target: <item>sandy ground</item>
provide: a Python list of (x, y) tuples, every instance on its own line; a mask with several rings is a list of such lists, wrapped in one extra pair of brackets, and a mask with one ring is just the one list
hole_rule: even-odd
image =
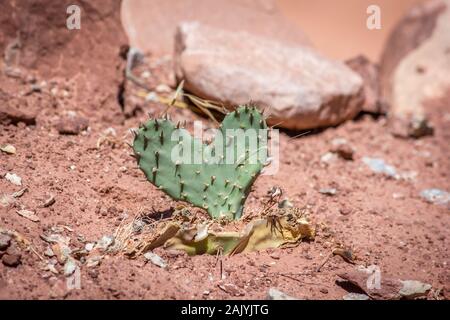
[[(50, 246), (42, 236), (57, 232), (70, 239), (70, 247), (74, 251), (115, 232), (120, 224), (140, 212), (156, 218), (180, 205), (148, 183), (131, 156), (126, 142), (133, 139), (129, 131), (147, 118), (147, 113), (158, 115), (166, 106), (152, 102), (146, 102), (126, 83), (125, 105), (116, 101), (125, 87), (115, 73), (120, 74), (120, 63), (112, 58), (118, 58), (119, 45), (111, 41), (106, 59), (103, 46), (93, 46), (98, 40), (94, 38), (84, 47), (86, 37), (75, 37), (76, 55), (91, 55), (95, 70), (85, 65), (100, 81), (85, 71), (73, 76), (27, 80), (31, 71), (23, 67), (23, 78), (1, 77), (1, 97), (21, 96), (17, 101), (38, 112), (35, 124), (0, 124), (0, 145), (11, 144), (17, 149), (15, 154), (0, 153), (0, 177), (12, 172), (22, 178), (22, 186), (15, 185), (4, 178), (0, 178), (0, 196), (10, 195), (26, 187), (26, 192), (6, 205), (0, 205), (0, 227), (18, 232), (35, 248), (34, 252), (15, 248), (21, 256), (21, 263), (13, 268), (0, 262), (0, 298), (9, 299), (141, 299), (265, 299), (270, 286), (297, 297), (307, 299), (341, 299), (348, 291), (337, 284), (338, 272), (354, 270), (356, 266), (335, 255), (317, 272), (317, 268), (336, 246), (342, 246), (352, 250), (357, 265), (378, 265), (382, 276), (405, 280), (409, 279), (428, 282), (447, 299), (450, 282), (448, 263), (449, 231), (448, 207), (427, 203), (419, 195), (423, 189), (434, 188), (450, 191), (449, 105), (450, 94), (444, 99), (429, 102), (428, 106), (435, 129), (435, 135), (416, 140), (397, 139), (388, 133), (385, 117), (363, 115), (338, 127), (315, 131), (300, 137), (294, 137), (297, 133), (281, 132), (280, 169), (276, 175), (259, 177), (246, 203), (245, 216), (261, 209), (267, 190), (277, 185), (294, 205), (308, 208), (311, 220), (318, 230), (314, 241), (304, 242), (295, 247), (241, 254), (222, 258), (224, 280), (220, 279), (220, 268), (215, 256), (189, 256), (160, 249), (155, 250), (168, 264), (167, 270), (145, 261), (143, 257), (132, 260), (121, 254), (105, 256), (99, 265), (91, 268), (77, 260), (81, 268), (80, 288), (68, 290), (63, 265), (44, 255)], [(354, 160), (335, 159), (327, 164), (322, 160), (336, 138), (344, 138), (354, 150)], [(400, 173), (400, 179), (389, 178), (372, 172), (362, 161), (363, 156), (382, 158)], [(58, 133), (56, 124), (74, 113), (88, 121), (88, 128), (74, 135)], [(187, 110), (174, 108), (169, 112), (173, 118), (189, 122), (200, 119), (212, 127), (212, 122)], [(171, 78), (166, 69), (155, 67), (152, 71), (152, 87)], [(41, 221), (33, 222), (16, 213), (21, 209), (33, 210)], [(29, 93), (30, 82), (39, 84), (45, 80), (48, 85)], [(44, 55), (50, 51), (45, 48), (41, 53), (51, 67), (56, 55)], [(336, 195), (325, 195), (318, 191), (323, 188), (336, 188)], [(84, 30), (96, 30), (102, 26), (96, 22), (92, 26), (85, 24)], [(53, 272), (45, 269), (48, 261), (56, 263)], [(224, 283), (234, 290), (223, 291), (220, 286)], [(70, 66), (75, 74), (79, 67), (74, 63)], [(63, 42), (64, 29), (58, 41)], [(106, 20), (116, 27), (115, 20)], [(53, 195), (54, 203), (47, 202)], [(153, 62), (161, 57), (152, 56)], [(138, 107), (129, 109), (130, 104)]]

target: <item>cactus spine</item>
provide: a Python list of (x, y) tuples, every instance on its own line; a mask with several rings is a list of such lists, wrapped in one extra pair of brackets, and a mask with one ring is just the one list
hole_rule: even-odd
[[(148, 180), (171, 197), (177, 200), (187, 201), (193, 205), (205, 209), (214, 218), (238, 219), (242, 214), (244, 204), (253, 183), (262, 170), (266, 159), (260, 155), (267, 155), (267, 140), (263, 136), (267, 131), (267, 127), (264, 117), (256, 108), (248, 106), (240, 106), (234, 111), (227, 114), (218, 130), (214, 141), (205, 146), (198, 138), (192, 137), (188, 131), (180, 127), (180, 124), (174, 125), (169, 119), (150, 119), (138, 129), (133, 144), (134, 151), (139, 167), (145, 174)], [(250, 141), (252, 137), (257, 140), (252, 146)]]

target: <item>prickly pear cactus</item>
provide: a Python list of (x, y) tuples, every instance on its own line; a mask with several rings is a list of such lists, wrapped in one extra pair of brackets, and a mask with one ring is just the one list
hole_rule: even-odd
[(174, 199), (186, 201), (195, 206), (205, 209), (214, 218), (238, 219), (242, 214), (244, 204), (253, 183), (261, 171), (267, 160), (267, 127), (264, 117), (255, 107), (242, 106), (227, 114), (218, 130), (214, 139), (210, 144), (206, 145), (199, 139), (192, 137), (188, 131), (166, 119), (151, 119), (141, 126), (135, 136), (133, 148), (139, 166), (149, 181)]

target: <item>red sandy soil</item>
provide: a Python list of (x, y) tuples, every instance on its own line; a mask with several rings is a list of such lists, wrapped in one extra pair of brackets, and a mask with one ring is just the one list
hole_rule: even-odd
[[(374, 61), (378, 61), (387, 38), (397, 22), (412, 5), (423, 2), (423, 0), (350, 0), (340, 1), (318, 0), (313, 1), (305, 0), (277, 0), (277, 4), (282, 12), (302, 30), (307, 34), (317, 48), (328, 56), (343, 60), (349, 59), (362, 53)], [(370, 5), (376, 5), (380, 7), (381, 15), (381, 29), (369, 30), (366, 26), (368, 15), (366, 11)]]
[[(342, 125), (295, 138), (285, 132), (281, 133), (280, 170), (275, 176), (259, 176), (246, 203), (245, 215), (260, 209), (267, 190), (274, 186), (280, 186), (289, 200), (299, 207), (309, 206), (312, 221), (317, 225), (317, 235), (314, 241), (300, 243), (297, 247), (235, 255), (222, 259), (227, 282), (236, 285), (243, 294), (242, 299), (264, 299), (270, 286), (292, 295), (307, 299), (340, 299), (348, 292), (336, 283), (338, 272), (354, 270), (355, 266), (336, 256), (329, 260), (318, 273), (314, 271), (337, 244), (351, 248), (359, 265), (379, 265), (382, 275), (405, 280), (420, 280), (431, 284), (446, 296), (450, 283), (448, 268), (449, 224), (447, 207), (426, 203), (418, 193), (427, 188), (449, 189), (450, 149), (448, 143), (450, 136), (449, 94), (445, 99), (430, 102), (428, 108), (435, 127), (435, 135), (417, 140), (396, 139), (388, 133), (385, 117), (374, 118), (366, 115)], [(0, 207), (0, 227), (17, 231), (30, 241), (41, 256), (48, 245), (39, 237), (54, 225), (66, 225), (74, 231), (64, 230), (71, 239), (71, 248), (83, 247), (85, 242), (95, 242), (105, 235), (113, 234), (126, 213), (131, 218), (139, 212), (164, 212), (178, 205), (144, 179), (124, 141), (131, 141), (130, 129), (146, 119), (146, 113), (159, 114), (166, 106), (140, 101), (141, 107), (124, 116), (115, 95), (120, 85), (120, 65), (117, 61), (121, 42), (110, 47), (95, 46), (96, 39), (89, 38), (89, 50), (84, 50), (85, 37), (76, 37), (78, 53), (90, 56), (96, 68), (93, 73), (87, 56), (78, 61), (88, 64), (74, 77), (37, 77), (37, 84), (46, 79), (47, 86), (18, 100), (19, 105), (27, 101), (29, 109), (39, 111), (35, 125), (15, 124), (0, 124), (0, 144), (10, 143), (18, 149), (15, 156), (0, 152), (0, 176), (12, 171), (22, 178), (23, 187), (16, 186), (0, 178), (0, 193), (11, 194), (26, 186), (29, 190), (10, 207)], [(0, 298), (13, 299), (84, 299), (229, 299), (237, 297), (218, 288), (220, 275), (215, 256), (189, 256), (156, 249), (157, 253), (168, 262), (167, 270), (145, 262), (143, 256), (133, 261), (122, 255), (107, 256), (97, 268), (81, 267), (81, 290), (67, 290), (65, 276), (43, 271), (36, 253), (22, 251), (22, 264), (16, 267), (7, 267), (0, 263)], [(416, 171), (418, 175), (411, 180), (394, 180), (372, 172), (360, 161), (363, 156), (381, 157), (402, 172)], [(58, 134), (54, 124), (68, 111), (75, 111), (89, 120), (89, 129), (77, 135)], [(321, 162), (322, 155), (329, 151), (333, 138), (345, 138), (355, 150), (354, 161), (339, 159), (327, 165)], [(16, 96), (30, 89), (27, 66), (22, 66), (23, 76), (17, 79), (10, 77), (0, 78), (2, 97)], [(172, 118), (190, 121), (199, 119), (212, 126), (212, 122), (185, 110), (174, 108), (170, 111)], [(111, 126), (116, 132), (115, 144), (103, 143), (98, 150), (96, 145), (103, 132)], [(35, 211), (41, 222), (36, 223), (19, 216), (16, 211), (23, 208)], [(171, 77), (163, 70), (153, 70), (155, 84)], [(337, 188), (337, 194), (333, 196), (322, 195), (318, 189)], [(47, 208), (41, 205), (53, 194), (56, 202)], [(40, 54), (49, 62), (52, 58), (44, 50)], [(107, 76), (103, 82), (99, 80), (103, 74)], [(101, 28), (100, 21), (94, 28)], [(82, 28), (89, 30), (89, 23)], [(84, 76), (90, 81), (84, 84)], [(78, 65), (72, 64), (74, 71)]]
[[(356, 268), (336, 255), (321, 270), (310, 275), (300, 275), (306, 271), (314, 270), (337, 243), (353, 249), (358, 264), (379, 265), (383, 274), (402, 279), (414, 279), (431, 283), (434, 288), (449, 288), (448, 259), (448, 209), (424, 202), (418, 195), (422, 189), (432, 187), (449, 190), (450, 150), (448, 146), (449, 113), (443, 109), (450, 103), (448, 99), (431, 103), (436, 128), (435, 135), (417, 141), (396, 139), (386, 133), (386, 121), (365, 116), (335, 128), (293, 139), (281, 133), (281, 168), (276, 176), (263, 176), (258, 179), (246, 205), (246, 214), (261, 207), (261, 202), (269, 187), (278, 185), (296, 206), (310, 206), (313, 221), (319, 225), (315, 241), (302, 243), (295, 248), (241, 254), (223, 259), (227, 280), (245, 291), (244, 299), (265, 298), (269, 287), (275, 287), (291, 295), (309, 299), (339, 299), (347, 292), (335, 283), (338, 272)], [(42, 255), (47, 244), (39, 237), (46, 229), (57, 224), (69, 226), (74, 232), (68, 232), (74, 247), (82, 247), (81, 237), (90, 243), (114, 232), (124, 214), (132, 216), (140, 210), (165, 211), (178, 205), (146, 181), (130, 156), (127, 145), (117, 144), (114, 148), (103, 144), (98, 151), (95, 144), (101, 133), (112, 124), (100, 121), (91, 122), (89, 131), (79, 135), (60, 135), (47, 123), (63, 111), (59, 107), (42, 111), (40, 126), (6, 125), (0, 127), (0, 142), (13, 144), (17, 149), (17, 155), (0, 154), (1, 172), (12, 171), (20, 176), (28, 190), (13, 207), (0, 209), (0, 226), (21, 232)], [(0, 274), (6, 286), (0, 289), (0, 297), (14, 299), (79, 298), (226, 299), (234, 297), (218, 288), (219, 271), (214, 256), (172, 255), (159, 248), (156, 252), (168, 261), (167, 271), (149, 263), (145, 264), (143, 258), (132, 260), (120, 255), (106, 258), (97, 269), (81, 268), (82, 290), (66, 291), (64, 276), (50, 276), (39, 268), (36, 254), (23, 252), (22, 264), (14, 269), (0, 265)], [(360, 160), (362, 156), (380, 156), (401, 171), (415, 171), (419, 174), (413, 181), (393, 180), (371, 173)], [(356, 151), (354, 161), (339, 160), (326, 166), (319, 160), (330, 148), (330, 141), (336, 137), (346, 138)], [(146, 118), (142, 115), (129, 119), (122, 125), (113, 125), (119, 141), (132, 140), (127, 130)], [(16, 210), (22, 207), (35, 210), (42, 222), (35, 223), (18, 216)], [(0, 178), (0, 191), (10, 193), (21, 189)], [(171, 115), (192, 120), (198, 117), (176, 108)], [(333, 197), (320, 194), (317, 189), (335, 187), (339, 192)], [(57, 201), (49, 208), (40, 208), (51, 193)], [(162, 106), (150, 104), (143, 108), (153, 114), (162, 110)], [(276, 273), (293, 274), (297, 281)]]

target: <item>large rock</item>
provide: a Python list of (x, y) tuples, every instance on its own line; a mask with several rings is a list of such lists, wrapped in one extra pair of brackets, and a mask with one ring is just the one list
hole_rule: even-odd
[(243, 31), (232, 32), (203, 25), (195, 22), (180, 24), (176, 37), (175, 66), (177, 77), (185, 80), (185, 88), (199, 96), (221, 102), (228, 106), (247, 103), (251, 100), (262, 108), (267, 107), (271, 116), (268, 121), (272, 124), (279, 123), (281, 127), (298, 130), (335, 125), (352, 118), (360, 111), (363, 100), (361, 77), (343, 63), (327, 59), (309, 47), (299, 46), (286, 46), (278, 42), (255, 36)]
[(301, 30), (294, 25), (288, 22), (278, 9), (274, 0), (232, 0), (222, 1), (200, 0), (123, 0), (121, 11), (123, 24), (130, 41), (130, 45), (136, 47), (145, 52), (149, 51), (153, 54), (172, 54), (174, 46), (174, 35), (178, 24), (184, 21), (197, 21), (217, 27), (233, 31), (243, 30), (255, 34), (292, 44), (310, 44), (310, 42)]
[(10, 236), (6, 234), (0, 233), (0, 251), (2, 251), (6, 250), (9, 246), (11, 242), (11, 238)]
[(440, 98), (450, 86), (450, 0), (433, 0), (414, 6), (398, 24), (387, 41), (381, 61), (380, 76), (383, 95), (391, 106), (389, 111), (391, 128), (394, 134), (402, 136), (412, 136), (417, 137), (432, 132), (424, 105), (425, 101), (432, 98)]
[[(26, 84), (29, 76), (35, 77), (48, 85), (54, 81), (68, 87), (73, 96), (72, 101), (73, 105), (86, 106), (87, 116), (98, 114), (103, 115), (112, 121), (121, 119), (121, 106), (118, 100), (124, 79), (123, 72), (125, 61), (120, 55), (122, 47), (128, 43), (120, 22), (120, 0), (91, 1), (87, 0), (76, 1), (81, 10), (81, 29), (69, 30), (66, 25), (67, 9), (74, 1), (68, 0), (55, 1), (49, 0), (2, 0), (0, 4), (0, 63), (2, 70), (9, 77), (0, 76), (0, 88), (10, 96), (0, 95), (0, 103), (10, 100), (11, 96), (20, 97), (19, 104), (29, 100), (29, 104), (33, 105), (33, 97), (40, 94), (18, 95), (17, 84), (9, 85), (12, 78), (17, 78)], [(0, 121), (19, 122), (34, 123), (33, 117), (16, 112), (6, 114), (0, 109)], [(48, 107), (48, 103), (41, 107)]]

